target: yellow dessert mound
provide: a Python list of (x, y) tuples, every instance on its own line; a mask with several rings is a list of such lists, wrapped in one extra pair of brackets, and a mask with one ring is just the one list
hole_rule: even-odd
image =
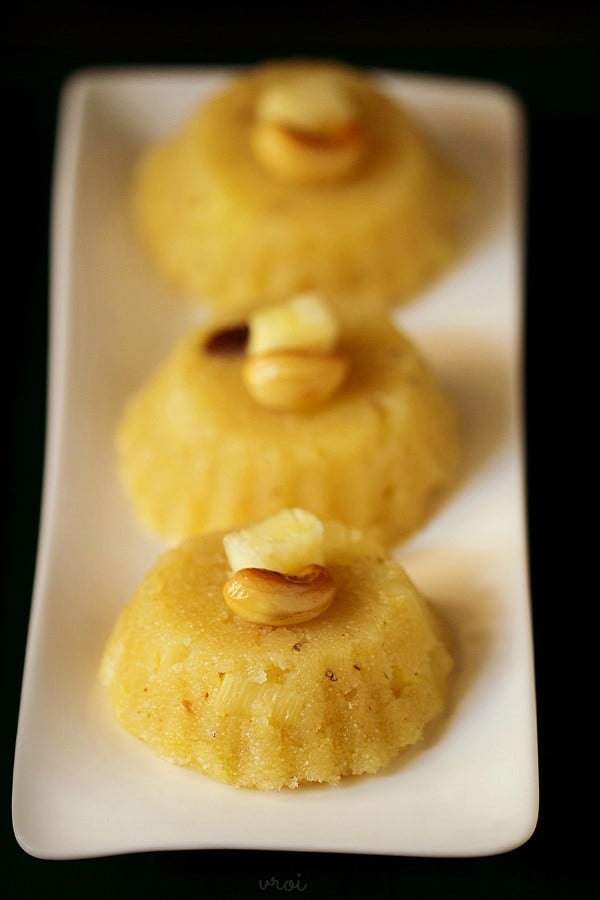
[(365, 321), (345, 323), (338, 349), (349, 362), (347, 378), (330, 398), (308, 410), (284, 411), (266, 408), (250, 396), (242, 377), (243, 353), (211, 354), (205, 349), (215, 326), (201, 326), (188, 334), (128, 401), (118, 422), (116, 439), (120, 477), (139, 522), (152, 533), (174, 542), (202, 531), (231, 527), (272, 514), (282, 507), (302, 506), (321, 518), (337, 520), (365, 530), (374, 529), (385, 543), (397, 542), (412, 533), (429, 519), (456, 480), (460, 454), (460, 432), (455, 408), (419, 351), (385, 316), (372, 316)]
[[(456, 221), (465, 195), (465, 183), (433, 147), (407, 110), (364, 73), (336, 63), (294, 60), (265, 63), (232, 78), (164, 141), (148, 148), (139, 160), (133, 176), (132, 195), (134, 221), (141, 240), (158, 272), (180, 292), (224, 310), (243, 311), (309, 289), (321, 291), (341, 305), (357, 308), (408, 299), (450, 263), (457, 251)], [(301, 72), (333, 76), (347, 92), (357, 110), (362, 141), (360, 162), (347, 176), (315, 184), (290, 184), (274, 176), (251, 149), (257, 104), (267, 88)]]
[(118, 723), (161, 756), (178, 765), (192, 767), (220, 782), (263, 790), (297, 786), (305, 782), (337, 783), (345, 775), (377, 772), (403, 750), (421, 740), (426, 724), (443, 710), (452, 661), (437, 617), (401, 567), (376, 547), (337, 525), (325, 524), (325, 562), (338, 587), (335, 600), (326, 612), (306, 624), (275, 628), (250, 624), (233, 614), (223, 601), (223, 586), (229, 574), (220, 532), (198, 536), (165, 553), (146, 577), (116, 623), (106, 647), (99, 672)]

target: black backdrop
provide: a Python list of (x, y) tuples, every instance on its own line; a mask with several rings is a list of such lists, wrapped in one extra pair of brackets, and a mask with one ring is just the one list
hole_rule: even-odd
[[(3, 12), (0, 65), (3, 176), (0, 194), (0, 220), (4, 225), (1, 292), (4, 482), (0, 552), (1, 606), (2, 817), (0, 878), (9, 898), (170, 897), (265, 897), (258, 880), (274, 875), (284, 880), (302, 874), (306, 897), (509, 898), (587, 898), (596, 880), (594, 833), (596, 766), (592, 730), (597, 713), (594, 608), (597, 602), (597, 553), (590, 553), (589, 538), (595, 536), (596, 394), (597, 329), (594, 313), (598, 300), (597, 234), (599, 18), (591, 3), (491, 4), (394, 3), (289, 5), (268, 11), (255, 4), (186, 4), (173, 0), (167, 4), (96, 2), (81, 7), (22, 3)], [(529, 535), (539, 721), (540, 818), (532, 839), (513, 852), (480, 859), (424, 859), (227, 851), (174, 852), (63, 862), (38, 861), (22, 851), (13, 836), (10, 807), (14, 741), (35, 559), (42, 476), (46, 380), (49, 196), (58, 95), (64, 78), (82, 66), (146, 64), (229, 65), (294, 54), (333, 56), (355, 64), (494, 80), (517, 92), (526, 109), (529, 131), (526, 314), (526, 390)]]

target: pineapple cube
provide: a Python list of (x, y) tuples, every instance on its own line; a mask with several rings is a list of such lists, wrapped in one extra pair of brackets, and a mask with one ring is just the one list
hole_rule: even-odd
[(255, 311), (249, 318), (249, 338), (246, 353), (253, 355), (284, 349), (300, 349), (318, 352), (331, 350), (337, 344), (339, 329), (337, 319), (327, 304), (319, 294), (308, 292), (296, 296), (286, 302), (264, 307)]
[(357, 110), (353, 99), (339, 79), (329, 73), (320, 72), (310, 73), (305, 72), (299, 77), (285, 79), (268, 87), (259, 98), (256, 111), (257, 118), (261, 121), (273, 123), (309, 132), (318, 133), (328, 132), (355, 120), (357, 116)]
[(324, 559), (323, 539), (324, 531), (322, 522), (314, 515), (300, 508), (287, 508), (261, 521), (235, 532), (228, 532), (223, 539), (223, 544), (230, 567), (234, 572), (247, 567), (263, 568), (287, 574), (296, 574), (309, 565), (314, 564), (323, 565)]

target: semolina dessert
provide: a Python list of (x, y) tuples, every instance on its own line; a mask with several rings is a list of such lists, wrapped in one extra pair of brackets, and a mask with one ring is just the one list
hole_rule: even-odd
[(453, 260), (459, 247), (458, 230), (467, 191), (464, 179), (433, 144), (413, 115), (372, 74), (332, 61), (295, 59), (266, 62), (234, 75), (169, 136), (142, 152), (134, 170), (132, 189), (133, 219), (140, 238), (158, 272), (181, 293), (227, 312), (242, 312), (310, 289), (322, 292), (349, 309), (407, 300)]
[(454, 483), (459, 465), (460, 437), (456, 409), (419, 351), (385, 314), (373, 314), (364, 321), (343, 320), (320, 295), (308, 293), (256, 310), (243, 321), (220, 321), (194, 327), (128, 399), (117, 424), (116, 439), (119, 475), (136, 517), (148, 531), (173, 543), (201, 531), (227, 528), (270, 515), (282, 507), (303, 506), (320, 517), (374, 532), (387, 544), (400, 541), (426, 522)]
[(196, 769), (215, 780), (240, 787), (272, 790), (315, 782), (335, 784), (344, 776), (376, 773), (423, 737), (427, 724), (445, 709), (452, 660), (444, 628), (433, 609), (400, 566), (371, 539), (336, 523), (324, 523), (302, 508), (288, 508), (234, 532), (212, 532), (192, 537), (164, 553), (143, 580), (109, 636), (99, 671), (117, 722), (161, 757), (175, 764)]

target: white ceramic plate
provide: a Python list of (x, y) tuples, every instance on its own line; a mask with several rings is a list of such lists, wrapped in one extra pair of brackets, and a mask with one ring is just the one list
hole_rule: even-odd
[(236, 790), (162, 761), (115, 725), (96, 676), (100, 654), (117, 614), (163, 547), (138, 529), (115, 477), (112, 431), (123, 400), (188, 327), (193, 315), (149, 270), (128, 220), (126, 194), (132, 164), (140, 148), (168, 132), (229, 73), (221, 70), (149, 70), (81, 71), (65, 85), (60, 111), (53, 202), (48, 430), (41, 531), (15, 756), (13, 818), (16, 837), (26, 852), (41, 858), (81, 858), (150, 850), (232, 848), (452, 857), (496, 854), (525, 843), (536, 826), (538, 807), (537, 752), (525, 513), (521, 384), (524, 184), (524, 121), (519, 102), (499, 85), (378, 72), (386, 87), (403, 99), (476, 183), (479, 200), (470, 228), (470, 248), (458, 265), (397, 315), (400, 325), (415, 337), (455, 397), (465, 425), (466, 474), (446, 506), (424, 531), (395, 553), (421, 588), (440, 607), (454, 629), (457, 645), (456, 685), (447, 717), (428, 733), (428, 739), (378, 776), (349, 779), (342, 786), (270, 793)]

